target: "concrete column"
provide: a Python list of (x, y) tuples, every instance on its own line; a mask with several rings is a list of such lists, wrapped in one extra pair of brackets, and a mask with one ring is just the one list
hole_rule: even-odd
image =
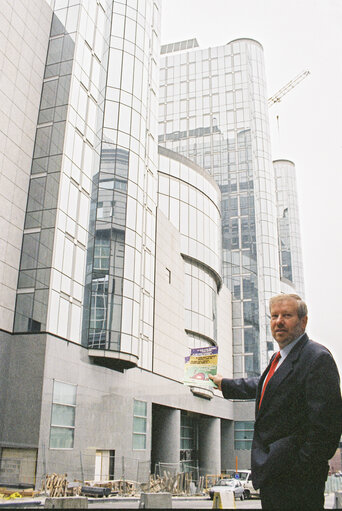
[(235, 469), (235, 463), (234, 440), (234, 422), (232, 421), (222, 419), (221, 422), (221, 465), (222, 471), (226, 470)]
[(220, 419), (211, 417), (201, 417), (199, 424), (199, 457), (200, 475), (211, 474), (220, 474), (221, 470), (221, 434)]
[(152, 454), (151, 458), (152, 466), (151, 465), (152, 474), (155, 470), (155, 464), (159, 462), (170, 463), (178, 463), (180, 458), (180, 410), (173, 409), (164, 406), (154, 405), (152, 407)]

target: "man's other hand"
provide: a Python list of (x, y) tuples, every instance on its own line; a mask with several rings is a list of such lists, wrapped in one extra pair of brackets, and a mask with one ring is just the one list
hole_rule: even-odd
[(223, 377), (221, 375), (217, 374), (218, 375), (209, 375), (209, 377), (221, 392), (221, 389), (222, 391), (221, 384)]

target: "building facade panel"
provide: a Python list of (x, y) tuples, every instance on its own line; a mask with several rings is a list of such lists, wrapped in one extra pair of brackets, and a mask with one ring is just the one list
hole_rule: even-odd
[(1, 76), (0, 105), (1, 124), (0, 131), (2, 154), (0, 162), (0, 240), (1, 250), (0, 273), (0, 327), (12, 333), (17, 282), (23, 232), (31, 163), (41, 91), (52, 12), (50, 5), (46, 0), (36, 1), (31, 5), (21, 2), (16, 5), (9, 1), (3, 0), (0, 16), (1, 45), (0, 54), (2, 71)]

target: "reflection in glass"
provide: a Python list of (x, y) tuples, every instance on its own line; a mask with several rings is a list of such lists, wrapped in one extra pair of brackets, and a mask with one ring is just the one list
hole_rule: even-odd
[(126, 219), (127, 185), (129, 158), (128, 151), (107, 143), (102, 148), (101, 155), (100, 172), (93, 178), (92, 214), (94, 225), (94, 239), (88, 248), (88, 273), (86, 281), (85, 300), (85, 308), (89, 307), (89, 317), (84, 316), (84, 342), (89, 348), (119, 351), (120, 347), (122, 312), (122, 293), (124, 265), (125, 231)]

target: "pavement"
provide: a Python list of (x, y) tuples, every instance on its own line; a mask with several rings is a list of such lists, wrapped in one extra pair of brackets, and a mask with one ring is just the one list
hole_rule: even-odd
[[(109, 508), (113, 507), (118, 509), (129, 508), (139, 508), (140, 497), (120, 497), (116, 496), (107, 498), (88, 498), (89, 507), (94, 509)], [(173, 508), (212, 509), (212, 501), (206, 496), (194, 496), (192, 497), (172, 497)], [(33, 499), (28, 497), (22, 497), (24, 498), (10, 500), (0, 499), (0, 508), (9, 509), (32, 509), (43, 508), (45, 501), (45, 497), (41, 497)], [(235, 509), (261, 509), (261, 502), (258, 498), (241, 501), (237, 500), (235, 504)], [(325, 494), (325, 509), (334, 509), (335, 493)]]

